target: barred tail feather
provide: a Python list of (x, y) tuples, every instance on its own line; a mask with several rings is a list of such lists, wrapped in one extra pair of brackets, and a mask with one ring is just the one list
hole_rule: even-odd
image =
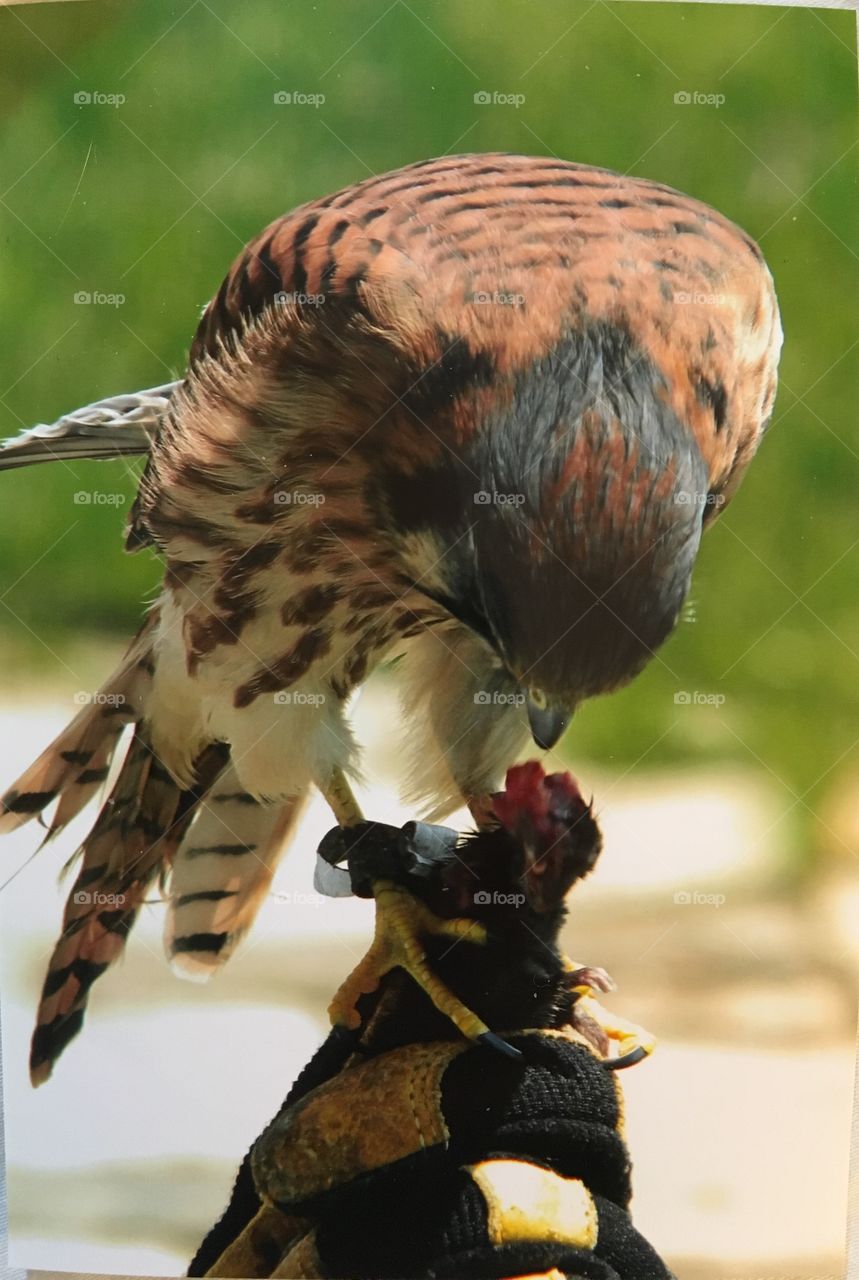
[(265, 804), (244, 792), (233, 767), (227, 767), (207, 797), (174, 860), (170, 888), (170, 901), (165, 929), (165, 947), (175, 973), (192, 980), (205, 981), (225, 963), (253, 921), (270, 887), (274, 871), (303, 806), (304, 795), (281, 804)]
[(114, 757), (119, 757), (121, 732), (129, 724), (135, 727), (112, 787), (88, 836), (70, 862), (82, 860), (65, 906), (62, 931), (48, 966), (31, 1046), (31, 1080), (36, 1086), (48, 1078), (58, 1057), (82, 1026), (89, 991), (95, 981), (120, 955), (142, 902), (156, 877), (162, 879), (193, 818), (201, 799), (226, 764), (229, 750), (222, 744), (212, 744), (199, 752), (186, 786), (178, 782), (153, 751), (147, 715), (154, 673), (159, 610), (152, 609), (115, 673), (59, 736), (0, 800), (0, 832), (14, 829), (59, 803), (46, 822), (46, 841), (63, 828), (105, 782)]
[(30, 1077), (36, 1087), (50, 1076), (54, 1063), (81, 1028), (91, 986), (121, 954), (142, 902), (185, 834), (200, 801), (224, 766), (227, 751), (218, 743), (206, 749), (198, 760), (194, 787), (181, 789), (154, 756), (144, 727), (138, 724), (121, 771), (92, 831), (82, 845), (82, 864), (66, 903), (62, 931), (49, 963), (31, 1044)]
[(116, 671), (62, 732), (0, 799), (0, 834), (12, 831), (41, 814), (59, 797), (60, 802), (52, 818), (47, 823), (46, 841), (63, 828), (78, 813), (106, 780), (110, 762), (116, 751), (123, 728), (139, 719), (151, 682), (153, 668), (151, 651), (159, 611), (153, 610), (148, 616)]
[(0, 470), (57, 460), (108, 459), (149, 452), (152, 438), (180, 382), (173, 382), (157, 387), (107, 398), (78, 409), (48, 425), (40, 424), (0, 444)]

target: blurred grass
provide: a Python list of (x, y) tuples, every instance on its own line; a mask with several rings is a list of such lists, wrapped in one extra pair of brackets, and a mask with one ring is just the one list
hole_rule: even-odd
[[(857, 289), (855, 16), (850, 12), (701, 5), (547, 3), (435, 0), (431, 4), (281, 0), (184, 4), (89, 0), (0, 10), (2, 229), (0, 424), (6, 434), (111, 392), (154, 384), (180, 372), (197, 316), (243, 242), (269, 220), (301, 201), (387, 168), (450, 150), (516, 150), (574, 158), (665, 181), (716, 205), (760, 240), (776, 278), (787, 336), (774, 427), (738, 499), (706, 539), (693, 589), (697, 622), (683, 625), (635, 686), (582, 711), (568, 743), (571, 753), (622, 768), (695, 760), (739, 760), (775, 774), (807, 835), (809, 807), (838, 780), (854, 778), (859, 618), (855, 516), (859, 469), (855, 405), (859, 364), (853, 331)], [(102, 633), (112, 643), (131, 631), (158, 583), (159, 567), (151, 556), (124, 557), (120, 526), (134, 493), (133, 467), (117, 463), (46, 467), (0, 479), (0, 644), (27, 670), (66, 680), (62, 659), (73, 635)], [(274, 105), (280, 89), (326, 94), (320, 108)], [(75, 305), (78, 290), (122, 293), (121, 307)], [(682, 90), (725, 94), (722, 107), (674, 104)], [(526, 95), (522, 106), (477, 106), (479, 90)], [(76, 505), (74, 493), (97, 489), (122, 496), (122, 505)], [(719, 694), (722, 707), (675, 705), (679, 690)], [(122, 106), (75, 104), (79, 91), (125, 94)]]

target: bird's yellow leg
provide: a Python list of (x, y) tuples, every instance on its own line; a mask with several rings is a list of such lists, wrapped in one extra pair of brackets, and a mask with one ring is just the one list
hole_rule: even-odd
[(433, 972), (426, 959), (421, 937), (428, 935), (482, 943), (486, 940), (485, 930), (477, 922), (466, 919), (439, 919), (402, 887), (389, 881), (380, 880), (373, 883), (376, 912), (375, 936), (369, 951), (339, 989), (329, 1007), (331, 1023), (355, 1029), (361, 1024), (355, 1005), (361, 996), (376, 989), (384, 976), (394, 968), (402, 968), (423, 989), (438, 1009), (449, 1018), (466, 1037), (476, 1039), (489, 1032), (489, 1028), (457, 998)]
[(365, 821), (359, 804), (344, 773), (339, 769), (333, 769), (327, 784), (320, 788), (324, 797), (335, 816), (337, 823), (342, 827), (350, 827)]
[[(372, 885), (376, 906), (375, 934), (370, 948), (359, 964), (338, 990), (329, 1007), (331, 1024), (357, 1029), (361, 1021), (355, 1005), (362, 996), (375, 990), (388, 972), (398, 967), (407, 972), (428, 996), (439, 1011), (449, 1018), (463, 1035), (470, 1039), (487, 1038), (494, 1043), (498, 1040), (483, 1021), (463, 1004), (433, 972), (427, 960), (421, 937), (436, 936), (482, 944), (486, 942), (486, 931), (478, 922), (465, 918), (443, 919), (438, 917), (403, 887), (387, 880), (377, 880)], [(324, 794), (341, 825), (355, 825), (364, 819), (346, 778), (336, 770)]]

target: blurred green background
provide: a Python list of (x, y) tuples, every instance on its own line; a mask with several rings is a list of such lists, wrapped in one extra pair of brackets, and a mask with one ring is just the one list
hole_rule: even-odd
[[(560, 155), (664, 181), (717, 206), (760, 240), (775, 277), (787, 336), (773, 428), (740, 494), (705, 542), (693, 588), (694, 612), (634, 687), (583, 709), (566, 744), (571, 758), (612, 768), (729, 760), (772, 774), (795, 818), (785, 849), (815, 849), (835, 838), (809, 814), (831, 789), (854, 779), (859, 627), (856, 512), (859, 481), (855, 307), (858, 289), (855, 14), (848, 12), (730, 6), (434, 0), (430, 3), (376, 0), (228, 0), (186, 4), (86, 0), (0, 10), (0, 223), (2, 227), (0, 425), (4, 435), (110, 393), (152, 385), (180, 373), (197, 316), (246, 238), (296, 203), (389, 168), (448, 151), (506, 150)], [(0, 645), (9, 687), (69, 685), (68, 655), (101, 640), (118, 647), (157, 588), (160, 570), (153, 556), (122, 553), (122, 523), (135, 489), (135, 468), (118, 463), (44, 467), (0, 477)], [(75, 492), (97, 488), (124, 495), (120, 506), (75, 505)], [(325, 95), (322, 105), (277, 105), (277, 91)], [(720, 695), (723, 705), (676, 705), (679, 691)], [(124, 295), (121, 305), (80, 305), (78, 291)], [(525, 95), (520, 105), (475, 103), (479, 92)], [(723, 94), (720, 106), (675, 102), (675, 94)], [(75, 101), (80, 94), (125, 95), (121, 104)]]

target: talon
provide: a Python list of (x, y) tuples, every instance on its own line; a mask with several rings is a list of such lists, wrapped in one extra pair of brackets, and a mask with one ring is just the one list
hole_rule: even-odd
[[(571, 1014), (571, 1024), (584, 1035), (603, 1058), (605, 1067), (616, 1070), (633, 1065), (652, 1053), (655, 1046), (655, 1038), (639, 1026), (605, 1009), (594, 997), (594, 992), (609, 993), (616, 990), (616, 983), (602, 967), (582, 966), (564, 956), (563, 965), (571, 993), (578, 997)], [(613, 1057), (608, 1056), (612, 1044), (616, 1044), (619, 1052)]]
[(479, 1042), (507, 1057), (518, 1059), (522, 1058), (522, 1052), (491, 1031), (487, 1031), (477, 1037)]
[(603, 1065), (609, 1070), (620, 1070), (634, 1065), (641, 1061), (649, 1055), (650, 1051), (641, 1044), (627, 1054), (606, 1060)]
[(420, 941), (420, 935), (442, 936), (482, 944), (486, 942), (486, 930), (480, 923), (466, 919), (443, 919), (436, 916), (406, 890), (393, 882), (380, 880), (373, 883), (373, 892), (376, 902), (376, 922), (374, 939), (366, 955), (339, 989), (329, 1007), (329, 1015), (333, 1024), (353, 1028), (361, 1025), (356, 1005), (360, 997), (377, 989), (383, 977), (394, 968), (399, 967), (409, 974), (443, 1014), (451, 1020), (464, 1037), (479, 1040), (510, 1056), (520, 1056), (518, 1052), (494, 1034), (479, 1017), (466, 1007), (432, 971)]
[[(596, 1001), (592, 993), (588, 992), (579, 998), (573, 1011), (574, 1022), (577, 1015), (595, 1024), (607, 1044), (600, 1047), (604, 1057), (604, 1065), (612, 1071), (633, 1065), (651, 1054), (655, 1047), (655, 1038), (643, 1028), (606, 1009)], [(609, 1057), (607, 1052), (612, 1043), (618, 1046), (616, 1055)]]

